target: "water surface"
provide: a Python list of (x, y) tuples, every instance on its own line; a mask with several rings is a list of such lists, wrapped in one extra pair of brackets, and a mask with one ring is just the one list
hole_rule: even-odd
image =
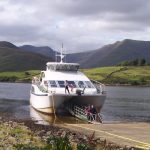
[[(102, 110), (103, 122), (107, 123), (116, 122), (150, 122), (150, 87), (134, 87), (112, 86), (108, 86), (106, 87), (107, 93), (107, 98), (105, 102), (104, 106)], [(53, 122), (62, 123), (62, 122), (69, 123), (83, 123), (83, 122), (65, 113), (60, 113), (57, 117), (44, 115), (40, 113), (39, 113), (30, 107), (29, 102), (30, 84), (18, 83), (0, 83), (0, 117), (14, 118), (21, 119), (30, 119), (42, 121), (44, 119), (43, 118), (49, 122), (55, 123)]]

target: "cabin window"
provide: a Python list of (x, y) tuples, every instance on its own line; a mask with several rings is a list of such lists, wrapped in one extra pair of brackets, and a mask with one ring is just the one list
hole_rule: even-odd
[(66, 87), (65, 86), (65, 85), (64, 81), (58, 81), (59, 86), (62, 88)]
[(44, 81), (44, 85), (47, 86), (48, 86), (48, 82), (46, 81)]
[(51, 87), (57, 87), (57, 85), (55, 81), (54, 80), (50, 80), (49, 83)]
[(68, 82), (70, 86), (71, 87), (76, 88), (76, 85), (74, 81), (68, 81)]
[(83, 81), (78, 81), (78, 85), (81, 89), (82, 88), (86, 87)]
[(85, 81), (86, 84), (88, 88), (93, 88), (93, 86), (91, 82), (89, 81)]

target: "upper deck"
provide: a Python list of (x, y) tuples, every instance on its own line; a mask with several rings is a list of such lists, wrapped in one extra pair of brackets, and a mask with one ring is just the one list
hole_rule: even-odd
[(49, 62), (45, 65), (47, 65), (47, 69), (45, 70), (49, 71), (47, 70), (52, 71), (70, 71), (77, 72), (79, 68), (79, 64), (77, 63), (63, 63), (53, 62)]

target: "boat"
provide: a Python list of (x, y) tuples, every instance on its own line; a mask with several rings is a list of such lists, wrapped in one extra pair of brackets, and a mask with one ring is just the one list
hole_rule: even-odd
[[(59, 109), (64, 107), (66, 103), (72, 103), (75, 105), (85, 106), (92, 105), (96, 108), (98, 112), (100, 112), (104, 103), (106, 96), (105, 85), (99, 82), (91, 80), (87, 77), (84, 73), (80, 72), (78, 63), (70, 63), (64, 62), (64, 59), (65, 55), (63, 55), (63, 48), (62, 46), (61, 52), (57, 57), (59, 56), (61, 61), (57, 62), (47, 62), (46, 66), (46, 70), (42, 71), (41, 72), (38, 76), (33, 77), (31, 86), (30, 95), (30, 105), (35, 109), (41, 112), (46, 113), (55, 114)], [(67, 82), (69, 88), (69, 92), (67, 92), (65, 83)]]

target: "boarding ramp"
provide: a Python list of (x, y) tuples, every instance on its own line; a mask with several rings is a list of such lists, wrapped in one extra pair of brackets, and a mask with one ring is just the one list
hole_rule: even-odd
[(98, 124), (102, 123), (102, 115), (101, 117), (100, 113), (95, 114), (89, 113), (90, 114), (86, 113), (85, 107), (86, 109), (86, 106), (79, 106), (71, 103), (67, 103), (66, 102), (65, 107), (69, 112), (70, 114), (80, 119), (88, 122), (94, 124)]

